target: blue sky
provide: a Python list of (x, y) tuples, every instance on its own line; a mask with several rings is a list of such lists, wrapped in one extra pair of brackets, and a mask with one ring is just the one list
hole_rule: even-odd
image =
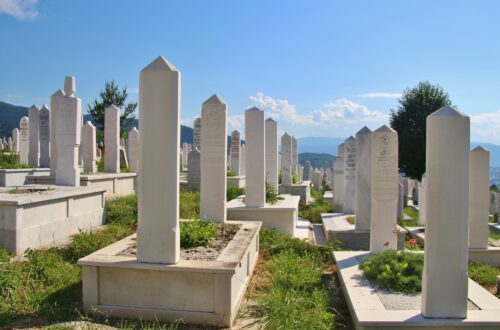
[(76, 75), (77, 95), (83, 99), (84, 109), (95, 98), (106, 80), (115, 79), (117, 83), (130, 87), (131, 99), (137, 99), (139, 71), (159, 55), (163, 55), (182, 72), (182, 118), (190, 127), (194, 118), (199, 115), (202, 103), (214, 93), (220, 95), (229, 105), (229, 130), (236, 128), (243, 129), (243, 110), (255, 105), (263, 108), (278, 121), (281, 130), (297, 136), (319, 136), (344, 137), (354, 133), (364, 125), (374, 128), (386, 123), (389, 110), (397, 106), (397, 98), (405, 88), (425, 79), (442, 85), (460, 110), (472, 117), (472, 140), (500, 144), (500, 22), (500, 1), (245, 1), (147, 1), (105, 0), (68, 1), (46, 0), (0, 0), (0, 100), (19, 105), (25, 105), (49, 103), (50, 95), (62, 86), (65, 75)]

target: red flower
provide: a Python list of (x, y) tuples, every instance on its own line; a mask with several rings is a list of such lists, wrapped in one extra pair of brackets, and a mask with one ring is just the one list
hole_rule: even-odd
[(389, 245), (389, 241), (386, 241), (384, 244), (384, 246), (388, 246)]
[(409, 240), (409, 244), (411, 245), (415, 245), (417, 241), (415, 240), (417, 239), (413, 238)]

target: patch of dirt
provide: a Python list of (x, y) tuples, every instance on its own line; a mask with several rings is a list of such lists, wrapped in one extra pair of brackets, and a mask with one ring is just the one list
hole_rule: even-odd
[[(239, 224), (219, 223), (216, 225), (219, 231), (218, 236), (207, 246), (192, 247), (187, 249), (181, 248), (181, 260), (215, 261), (220, 254), (240, 229), (243, 226)], [(136, 256), (137, 246), (135, 242), (124, 250), (118, 253), (119, 256)]]

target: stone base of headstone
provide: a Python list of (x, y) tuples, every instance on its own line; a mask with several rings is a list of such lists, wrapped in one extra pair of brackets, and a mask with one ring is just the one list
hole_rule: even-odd
[(267, 228), (273, 228), (281, 232), (294, 236), (296, 235), (299, 203), (300, 198), (298, 196), (286, 195), (279, 195), (284, 198), (273, 205), (268, 204), (264, 207), (249, 207), (245, 205), (244, 197), (240, 197), (232, 200), (227, 203), (227, 220), (250, 221), (261, 221), (263, 226)]
[(399, 293), (389, 292), (374, 286), (365, 276), (359, 265), (370, 253), (366, 251), (334, 251), (334, 256), (337, 263), (337, 272), (342, 290), (345, 297), (356, 329), (438, 329), (492, 329), (500, 327), (500, 300), (478, 284), (469, 279), (468, 284), (469, 288), (468, 297), (470, 304), (467, 318), (424, 318), (420, 309), (420, 296), (409, 296)]
[[(96, 173), (94, 174), (80, 175), (80, 186), (88, 186), (104, 188), (106, 189), (106, 198), (112, 197), (129, 195), (135, 193), (137, 190), (137, 173)], [(47, 175), (28, 175), (26, 178), (27, 183), (32, 184), (54, 185), (54, 177)]]
[(51, 172), (49, 168), (25, 168), (23, 169), (0, 169), (0, 187), (19, 186), (23, 185), (28, 183), (27, 178), (29, 176), (47, 175)]
[(246, 184), (246, 180), (245, 176), (234, 176), (232, 177), (227, 177), (226, 182), (227, 180), (227, 186), (232, 185), (232, 186), (236, 186), (240, 188), (244, 188)]
[(38, 185), (24, 185), (16, 188), (20, 190), (29, 189), (33, 191), (20, 194), (8, 193), (13, 187), (0, 188), (0, 214), (7, 214), (11, 216), (5, 217), (3, 225), (4, 229), (0, 231), (0, 248), (4, 248), (21, 257), (27, 249), (37, 249), (67, 244), (71, 236), (76, 234), (81, 230), (87, 231), (105, 224), (104, 204), (105, 189), (97, 187), (69, 187)]
[(136, 256), (119, 255), (121, 252), (136, 244), (136, 235), (130, 236), (79, 260), (78, 264), (82, 267), (83, 291), (83, 309), (90, 313), (104, 314), (114, 318), (129, 318), (147, 320), (173, 322), (180, 320), (187, 324), (232, 326), (235, 319), (258, 258), (258, 241), (261, 224), (257, 222), (231, 222), (243, 224), (241, 228), (215, 261), (181, 260), (175, 264), (138, 263)]
[(289, 194), (295, 196), (299, 196), (300, 198), (300, 202), (306, 204), (310, 203), (311, 199), (310, 193), (311, 181), (304, 181), (288, 186), (281, 184), (280, 183), (278, 190), (279, 194)]
[[(321, 215), (324, 233), (328, 241), (333, 243), (340, 242), (344, 248), (355, 250), (369, 250), (370, 246), (370, 230), (356, 230), (354, 224), (350, 224), (346, 218), (355, 214), (333, 213), (323, 213)], [(404, 228), (398, 226), (399, 231), (397, 241), (397, 246), (398, 250), (404, 250), (405, 246), (405, 236), (407, 232)]]

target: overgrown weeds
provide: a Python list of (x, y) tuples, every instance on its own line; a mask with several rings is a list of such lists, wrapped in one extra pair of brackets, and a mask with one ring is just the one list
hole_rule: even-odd
[(303, 218), (307, 219), (312, 222), (315, 223), (321, 222), (321, 213), (329, 213), (333, 212), (333, 206), (331, 202), (326, 202), (323, 198), (323, 191), (318, 190), (315, 188), (311, 188), (311, 197), (315, 198), (313, 203), (305, 205), (304, 204), (300, 205), (299, 216)]

